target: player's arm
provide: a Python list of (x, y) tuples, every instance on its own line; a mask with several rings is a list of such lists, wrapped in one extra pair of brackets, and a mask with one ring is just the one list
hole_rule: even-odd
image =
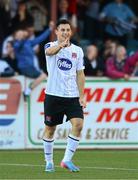
[(64, 42), (60, 43), (57, 44), (57, 45), (50, 47), (49, 47), (45, 49), (45, 53), (47, 56), (51, 56), (56, 54), (63, 48), (68, 46), (69, 44), (69, 39), (66, 39)]
[(54, 46), (53, 46), (46, 49), (45, 48), (45, 53), (47, 56), (51, 56), (57, 54), (62, 48), (59, 44)]
[(82, 107), (83, 105), (84, 109), (86, 107), (86, 103), (84, 101), (84, 91), (85, 79), (84, 70), (81, 70), (77, 71), (77, 82), (80, 98), (79, 96), (80, 99), (79, 100)]

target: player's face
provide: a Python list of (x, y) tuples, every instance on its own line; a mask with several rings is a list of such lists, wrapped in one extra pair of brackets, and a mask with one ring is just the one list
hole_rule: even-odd
[(58, 41), (59, 41), (61, 42), (66, 41), (64, 40), (68, 38), (69, 40), (72, 34), (72, 31), (70, 25), (68, 24), (61, 24), (57, 27), (56, 32), (56, 33)]

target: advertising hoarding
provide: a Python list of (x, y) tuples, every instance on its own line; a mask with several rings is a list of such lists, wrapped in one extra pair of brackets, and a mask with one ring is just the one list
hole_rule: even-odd
[(24, 122), (25, 118), (24, 104), (22, 92), (24, 85), (24, 77), (18, 76), (19, 77), (7, 78), (1, 78), (0, 81), (0, 149), (20, 149), (25, 148), (25, 135), (24, 130), (25, 132), (25, 126)]
[[(86, 80), (85, 89), (85, 98), (88, 106), (84, 110), (84, 114), (85, 118), (84, 123), (84, 127), (82, 132), (80, 144), (79, 148), (134, 148), (138, 147), (138, 95), (137, 80), (133, 80), (128, 82), (124, 81), (118, 81), (106, 79), (95, 79), (91, 80)], [(32, 148), (42, 148), (42, 139), (44, 127), (44, 111), (43, 109), (44, 91), (47, 82), (43, 82), (42, 84), (33, 91), (30, 98), (28, 102), (28, 140), (27, 147)], [(62, 125), (58, 125), (55, 135), (55, 147), (60, 148), (64, 148), (66, 144), (66, 140), (71, 128), (70, 122), (66, 122)]]

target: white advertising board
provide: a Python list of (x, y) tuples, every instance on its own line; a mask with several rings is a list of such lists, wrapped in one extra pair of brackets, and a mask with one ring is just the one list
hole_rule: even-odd
[[(84, 121), (84, 127), (82, 132), (80, 144), (79, 148), (138, 148), (138, 88), (137, 84), (138, 80), (124, 81), (119, 80), (115, 81), (103, 78), (103, 79), (86, 80), (85, 89), (85, 98), (87, 103), (87, 107), (84, 111), (85, 120)], [(43, 106), (44, 94), (44, 90), (46, 83), (45, 81), (33, 91), (30, 98), (28, 102), (28, 131), (27, 148), (42, 148), (42, 140), (44, 125), (44, 113)], [(63, 124), (58, 126), (56, 131), (55, 138), (55, 147), (60, 148), (64, 148), (66, 144), (66, 140), (71, 127), (69, 122)]]
[(1, 78), (0, 81), (0, 149), (20, 149), (25, 148), (25, 135), (24, 130), (25, 132), (25, 126), (24, 122), (25, 118), (24, 105), (23, 97), (22, 93), (24, 85), (24, 77), (17, 76), (19, 77), (7, 78)]

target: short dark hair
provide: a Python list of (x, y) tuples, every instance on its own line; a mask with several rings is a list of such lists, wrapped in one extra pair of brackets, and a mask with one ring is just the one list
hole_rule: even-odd
[(26, 4), (27, 0), (22, 0), (18, 2), (18, 5)]
[(56, 27), (57, 27), (61, 24), (69, 24), (71, 27), (70, 21), (66, 19), (61, 19), (56, 23)]

